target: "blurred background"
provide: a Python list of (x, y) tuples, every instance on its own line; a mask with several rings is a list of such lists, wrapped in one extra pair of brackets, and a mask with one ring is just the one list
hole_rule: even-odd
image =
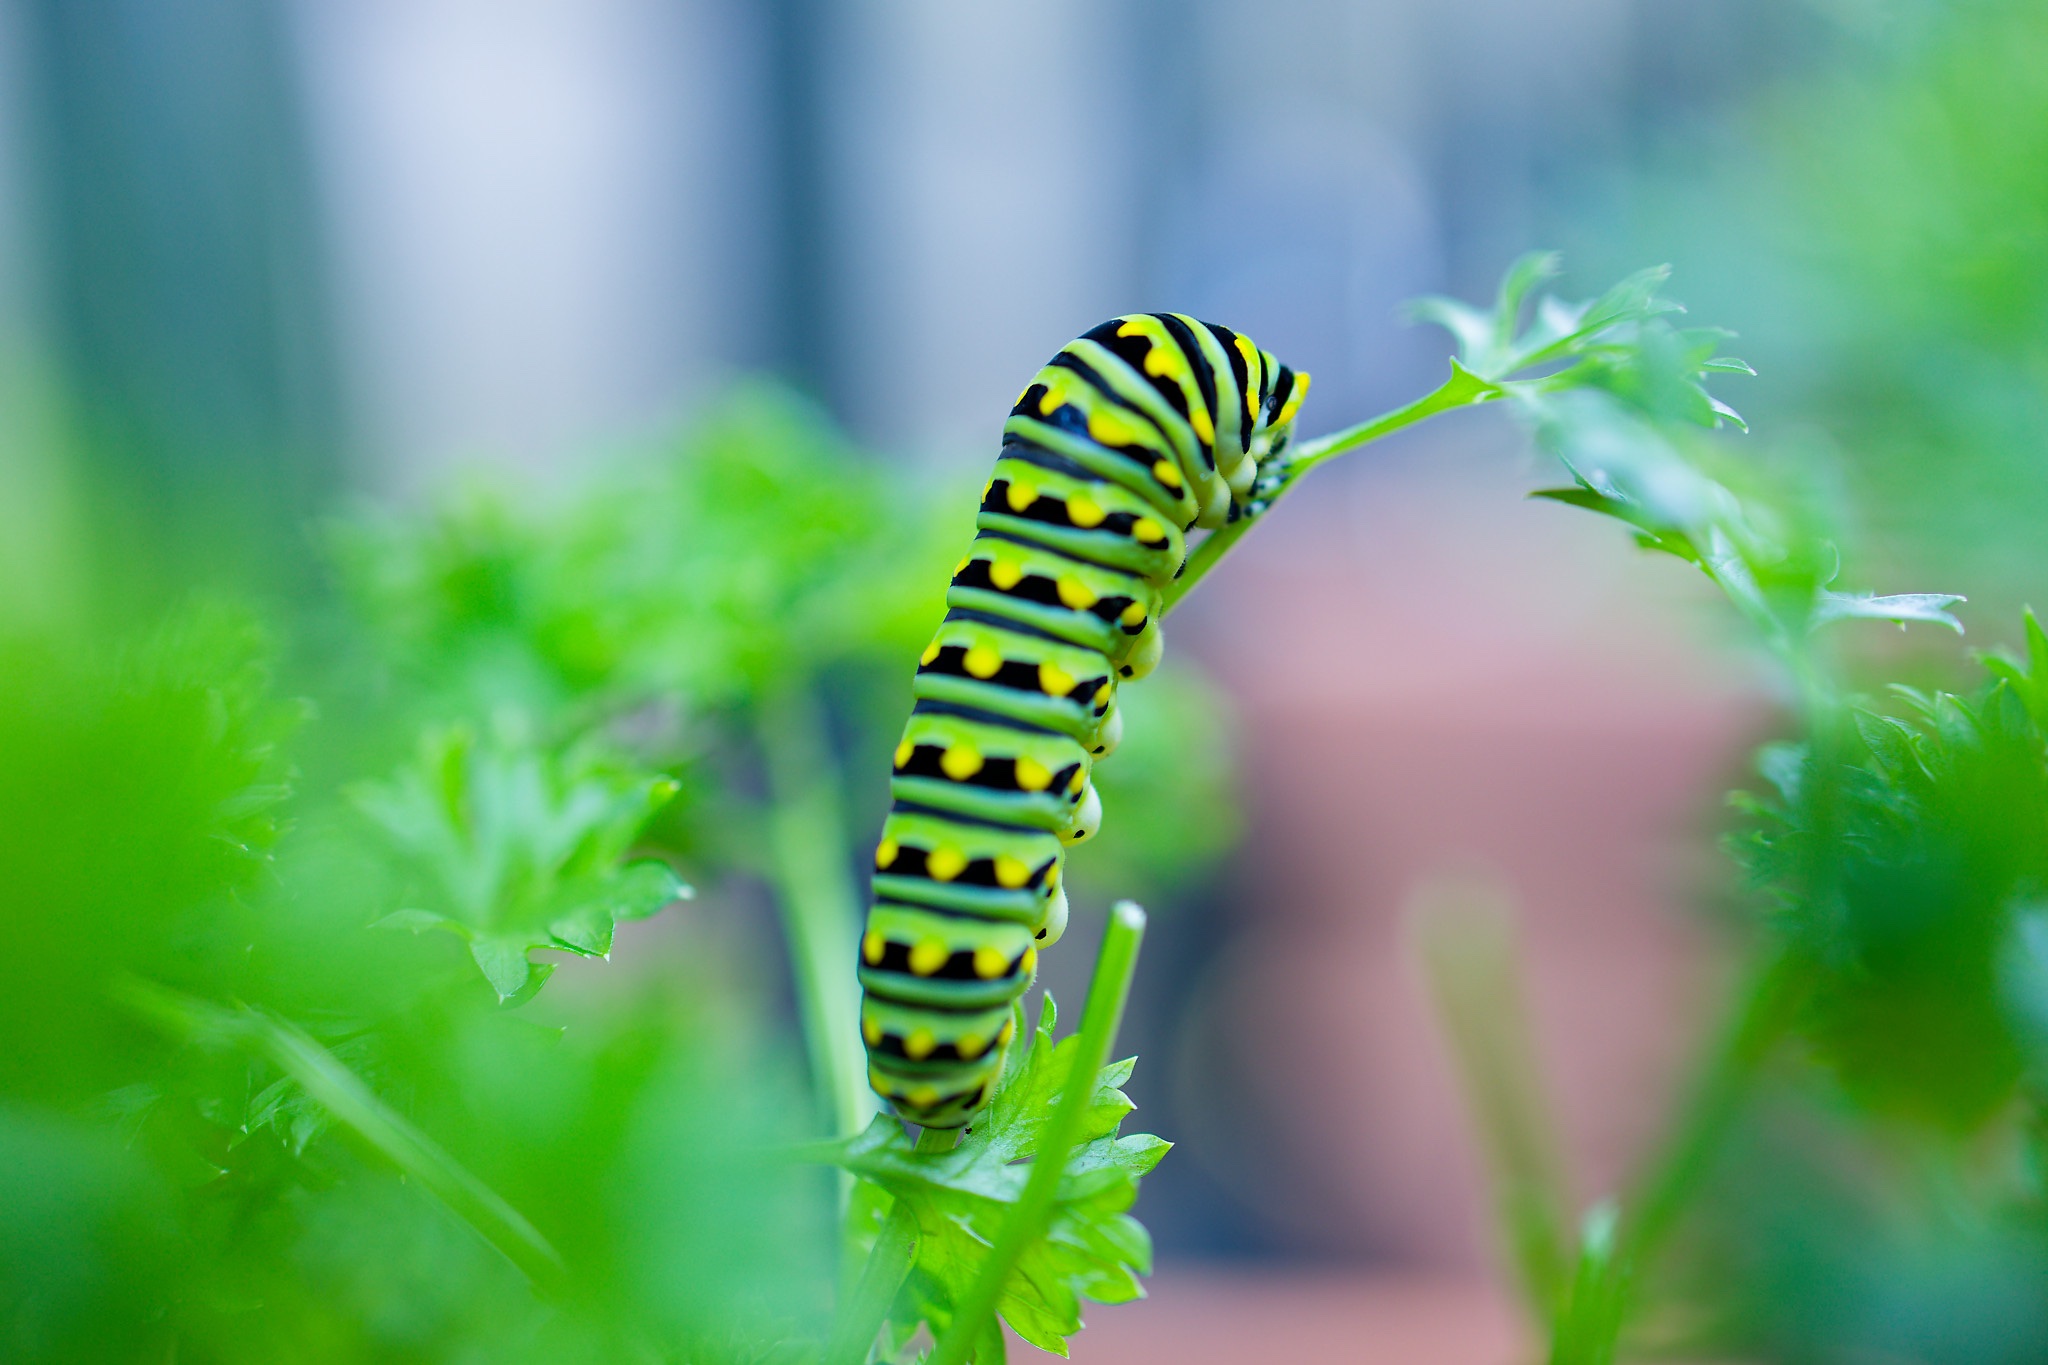
[[(1719, 390), (1839, 505), (1856, 589), (1966, 592), (1980, 644), (2001, 640), (2048, 567), (2048, 27), (2036, 5), (1996, 0), (1554, 0), (1123, 0), (953, 5), (930, 0), (300, 0), (5, 0), (0, 23), (0, 616), (30, 624), (187, 584), (227, 584), (290, 612), (321, 594), (334, 510), (404, 520), (479, 491), (513, 509), (570, 501), (719, 408), (744, 375), (774, 374), (843, 428), (905, 504), (972, 486), (1019, 386), (1064, 340), (1119, 311), (1182, 310), (1243, 330), (1316, 381), (1302, 424), (1313, 435), (1407, 401), (1443, 374), (1444, 336), (1401, 322), (1400, 301), (1429, 292), (1484, 299), (1516, 253), (1563, 248), (1568, 298), (1661, 260), (1696, 322), (1730, 325), (1760, 376)], [(1155, 922), (1127, 1035), (1141, 1125), (1179, 1143), (1140, 1203), (1162, 1263), (1153, 1302), (1097, 1314), (1076, 1358), (1133, 1361), (1308, 1354), (1341, 1337), (1365, 1359), (1506, 1362), (1520, 1350), (1467, 1118), (1416, 960), (1411, 907), (1445, 885), (1480, 886), (1515, 907), (1538, 1060), (1582, 1199), (1611, 1192), (1660, 1131), (1725, 973), (1719, 795), (1782, 716), (1767, 676), (1725, 643), (1722, 610), (1685, 572), (1523, 494), (1549, 481), (1503, 416), (1481, 411), (1408, 434), (1332, 469), (1278, 511), (1173, 622), (1180, 709), (1161, 713), (1162, 744), (1196, 733), (1212, 784), (1185, 848), (1110, 799), (1151, 843), (1095, 873), (1074, 940), (1046, 968), (1054, 991), (1077, 997), (1102, 906), (1126, 890), (1151, 892)], [(614, 973), (667, 971), (711, 934), (771, 1003), (785, 1002), (772, 911), (739, 880), (639, 930)], [(848, 770), (850, 840), (864, 846), (882, 797), (852, 674), (822, 661), (827, 740)], [(403, 555), (375, 538), (356, 543), (359, 581)], [(340, 766), (334, 737), (305, 764)]]

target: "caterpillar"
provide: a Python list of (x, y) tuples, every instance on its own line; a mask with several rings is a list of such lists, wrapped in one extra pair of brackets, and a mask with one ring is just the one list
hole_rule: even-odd
[(1011, 1004), (1035, 980), (1038, 951), (1059, 939), (1069, 914), (1061, 876), (1066, 848), (1098, 833), (1102, 811), (1091, 780), (1092, 763), (1115, 748), (1121, 731), (1117, 684), (1147, 675), (1161, 658), (1163, 593), (1186, 565), (1188, 532), (1257, 516), (1280, 485), (1288, 437), (1309, 381), (1233, 331), (1179, 314), (1134, 314), (1111, 319), (1070, 342), (1037, 373), (1007, 417), (1001, 450), (978, 511), (976, 536), (949, 583), (946, 616), (918, 662), (912, 711), (894, 755), (891, 809), (875, 852), (872, 902), (860, 944), (861, 1024), (872, 1086), (898, 1116), (924, 1127), (963, 1127), (987, 1099), (1015, 1027)]

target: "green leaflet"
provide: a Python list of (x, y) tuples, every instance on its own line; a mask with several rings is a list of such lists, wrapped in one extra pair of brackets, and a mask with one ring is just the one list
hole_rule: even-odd
[(2038, 626), (2029, 621), (2032, 667), (1990, 658), (1994, 680), (1972, 696), (1891, 688), (1899, 714), (1884, 714), (1867, 705), (1847, 708), (1847, 731), (1828, 747), (1773, 748), (1759, 762), (1777, 797), (1746, 795), (1738, 805), (1753, 821), (1733, 845), (1752, 878), (1775, 902), (1770, 929), (1805, 965), (1811, 979), (1801, 1027), (1811, 1053), (1861, 1105), (1943, 1130), (1969, 1131), (2001, 1108), (2039, 1058), (2040, 891), (2048, 874), (2048, 746), (2027, 702), (2044, 678)]
[(1707, 472), (1671, 426), (1603, 391), (1524, 396), (1523, 404), (1540, 444), (1563, 463), (1577, 482), (1573, 487), (1539, 490), (1535, 495), (1618, 519), (1634, 529), (1639, 545), (1689, 561), (1714, 581), (1766, 639), (1782, 652), (1796, 652), (1805, 636), (1837, 620), (1864, 619), (1940, 624), (1961, 632), (1961, 623), (1946, 609), (1966, 599), (1956, 594), (1919, 593), (1878, 596), (1831, 590), (1841, 563), (1834, 547), (1799, 509), (1767, 496), (1746, 495)]
[(542, 985), (553, 967), (530, 962), (530, 951), (549, 948), (592, 957), (608, 956), (615, 922), (649, 916), (692, 890), (660, 861), (620, 862), (643, 825), (677, 790), (673, 780), (624, 766), (584, 750), (556, 753), (506, 738), (486, 742), (464, 727), (453, 727), (427, 735), (414, 762), (383, 782), (360, 785), (351, 796), (413, 875), (408, 904), (379, 921), (387, 927), (448, 930), (468, 940), (475, 961), (502, 1001), (522, 1002)]
[[(889, 1335), (895, 1344), (907, 1339), (921, 1320), (942, 1335), (1029, 1177), (1029, 1162), (1071, 1067), (1079, 1035), (1053, 1042), (1056, 1005), (1047, 997), (1036, 1029), (1023, 1034), (991, 1103), (954, 1150), (944, 1153), (916, 1153), (899, 1123), (882, 1117), (837, 1149), (836, 1162), (911, 1206), (920, 1229), (918, 1259), (891, 1318)], [(1102, 1067), (1083, 1133), (1068, 1162), (1047, 1235), (1021, 1255), (997, 1307), (1020, 1337), (1047, 1351), (1066, 1355), (1065, 1338), (1081, 1329), (1080, 1299), (1110, 1304), (1143, 1297), (1138, 1277), (1150, 1271), (1151, 1245), (1145, 1229), (1129, 1214), (1141, 1177), (1156, 1166), (1171, 1144), (1149, 1134), (1117, 1136), (1118, 1127), (1135, 1106), (1122, 1091), (1136, 1060), (1128, 1059)], [(1000, 1338), (992, 1334), (976, 1351), (977, 1361), (1001, 1359)]]

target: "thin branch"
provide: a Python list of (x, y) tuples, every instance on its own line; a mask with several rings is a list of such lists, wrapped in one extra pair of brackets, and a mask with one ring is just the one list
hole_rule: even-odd
[(787, 938), (810, 1064), (822, 1114), (838, 1136), (859, 1132), (876, 1110), (866, 1079), (865, 1055), (858, 1032), (859, 1002), (854, 966), (859, 930), (859, 899), (850, 877), (850, 845), (840, 804), (840, 785), (818, 700), (808, 688), (796, 685), (764, 698), (755, 729), (767, 763), (771, 800), (769, 827), (773, 880)]
[[(1321, 463), (1446, 411), (1492, 401), (1505, 391), (1453, 361), (1453, 375), (1433, 392), (1388, 413), (1299, 445), (1287, 459), (1285, 479), (1269, 500), (1267, 511), (1299, 483), (1304, 475)], [(1192, 552), (1181, 574), (1166, 589), (1161, 615), (1171, 611), (1243, 536), (1259, 518), (1246, 518), (1212, 531)]]
[(382, 1101), (366, 1083), (321, 1044), (289, 1021), (249, 1006), (223, 1007), (141, 979), (125, 981), (116, 994), (140, 1017), (178, 1038), (239, 1047), (272, 1063), (299, 1084), (305, 1092), (404, 1173), (419, 1183), (521, 1270), (537, 1288), (554, 1289), (565, 1275), (562, 1259), (550, 1243), (522, 1214), (426, 1135)]
[(1428, 886), (1417, 898), (1411, 917), (1438, 1016), (1450, 1042), (1488, 1163), (1499, 1220), (1530, 1305), (1541, 1320), (1557, 1314), (1573, 1275), (1568, 1225), (1569, 1189), (1533, 1051), (1511, 911), (1504, 888), (1447, 881)]
[[(915, 1264), (920, 1232), (906, 1200), (897, 1199), (879, 1233), (858, 1281), (836, 1315), (822, 1365), (864, 1365), (875, 1338)], [(923, 1129), (917, 1141), (916, 1152), (941, 1154), (957, 1145), (962, 1129)]]

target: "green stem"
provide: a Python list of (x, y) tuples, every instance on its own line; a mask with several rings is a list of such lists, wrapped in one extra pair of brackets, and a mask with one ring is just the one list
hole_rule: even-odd
[(1068, 1159), (1078, 1139), (1125, 1008), (1146, 923), (1144, 911), (1132, 901), (1120, 901), (1113, 907), (1093, 976), (1066, 1085), (1045, 1127), (1024, 1189), (926, 1365), (963, 1365), (983, 1333), (995, 1327), (992, 1316), (1013, 1266), (1025, 1249), (1046, 1235)]
[(1684, 1119), (1629, 1203), (1616, 1237), (1614, 1261), (1628, 1272), (1639, 1269), (1667, 1235), (1712, 1168), (1713, 1162), (1746, 1104), (1758, 1069), (1790, 1028), (1804, 997), (1805, 971), (1797, 956), (1780, 950), (1758, 970), (1742, 996), (1742, 1002), (1726, 1026), (1685, 1109)]
[[(1299, 445), (1288, 458), (1285, 480), (1269, 501), (1268, 509), (1294, 488), (1308, 471), (1328, 460), (1446, 411), (1494, 400), (1504, 395), (1502, 389), (1454, 362), (1452, 376), (1431, 393), (1377, 417)], [(1247, 518), (1212, 531), (1192, 552), (1181, 574), (1167, 588), (1161, 614), (1171, 611), (1255, 523)]]
[(539, 1289), (558, 1287), (564, 1273), (562, 1259), (549, 1242), (523, 1215), (422, 1132), (383, 1102), (355, 1073), (309, 1035), (288, 1021), (250, 1007), (225, 1008), (143, 980), (130, 980), (118, 990), (119, 997), (140, 1016), (176, 1037), (234, 1045), (265, 1059), (296, 1081), (311, 1098), (444, 1204), (512, 1262)]
[(914, 1265), (919, 1241), (917, 1224), (904, 1201), (899, 1199), (882, 1226), (859, 1280), (836, 1318), (823, 1359), (824, 1365), (863, 1365), (896, 1297)]
[(1686, 1106), (1684, 1118), (1618, 1218), (1610, 1204), (1590, 1214), (1576, 1271), (1554, 1310), (1550, 1365), (1611, 1365), (1642, 1273), (1705, 1182), (1746, 1104), (1758, 1070), (1789, 1027), (1803, 997), (1804, 971), (1792, 955), (1780, 952), (1754, 975)]
[(1543, 1320), (1558, 1314), (1573, 1278), (1567, 1216), (1569, 1194), (1533, 1051), (1511, 912), (1505, 891), (1487, 885), (1444, 882), (1428, 888), (1417, 905), (1416, 930), (1431, 994), (1460, 1072), (1489, 1168), (1499, 1219), (1531, 1309)]
[[(897, 1200), (871, 1250), (860, 1277), (837, 1313), (822, 1365), (864, 1365), (875, 1338), (915, 1264), (920, 1231), (906, 1201)], [(943, 1153), (957, 1145), (961, 1129), (926, 1129), (921, 1131), (914, 1150), (923, 1153)]]
[(858, 1032), (859, 1000), (854, 967), (859, 930), (858, 894), (850, 879), (850, 846), (841, 809), (841, 787), (818, 699), (808, 687), (800, 685), (773, 692), (761, 704), (755, 729), (767, 764), (770, 791), (769, 832), (773, 881), (788, 943), (810, 1064), (821, 1113), (839, 1135), (859, 1132), (876, 1109), (866, 1082), (865, 1055)]

